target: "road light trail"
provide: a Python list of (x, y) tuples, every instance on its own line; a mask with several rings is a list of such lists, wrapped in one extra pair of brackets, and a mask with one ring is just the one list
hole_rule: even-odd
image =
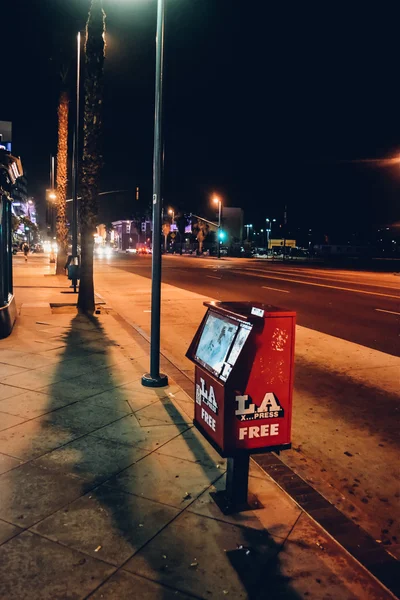
[[(276, 277), (268, 275), (253, 275), (253, 276), (265, 279), (269, 279), (281, 281), (284, 281), (306, 285), (326, 288), (363, 294), (384, 297), (389, 298), (393, 298), (400, 301), (400, 296), (386, 294), (364, 290), (358, 290), (339, 286), (335, 286), (313, 282), (308, 282), (301, 280), (284, 278), (282, 277)], [(236, 271), (245, 275), (249, 275), (249, 271)]]
[(400, 157), (390, 157), (388, 158), (375, 158), (353, 159), (324, 160), (306, 161), (312, 164), (321, 164), (323, 165), (328, 164), (332, 165), (337, 164), (346, 164), (375, 165), (381, 167), (399, 165), (400, 161)]
[(380, 312), (396, 315), (400, 316), (400, 312), (398, 312), (387, 310), (376, 308), (375, 311)]
[[(99, 191), (98, 196), (101, 196), (116, 193), (124, 193), (129, 191), (127, 190), (109, 190), (111, 191), (100, 192)], [(66, 199), (66, 202), (72, 202), (73, 200), (73, 198), (70, 198)], [(83, 198), (78, 196), (77, 200), (81, 200)]]
[(285, 290), (272, 287), (266, 286), (262, 286), (263, 289), (267, 289), (276, 291), (286, 293), (291, 293), (287, 290)]
[[(295, 268), (282, 270), (273, 268), (270, 272), (273, 274), (292, 276), (292, 274), (302, 277), (313, 279), (332, 280), (333, 282), (348, 283), (356, 283), (363, 286), (370, 287), (378, 287), (393, 290), (397, 290), (398, 286), (379, 283), (379, 284), (362, 281), (349, 281), (350, 277), (354, 277), (354, 273), (348, 275), (348, 279), (336, 278), (333, 273), (328, 273), (330, 272), (316, 274), (316, 271), (302, 269), (300, 270)], [(250, 267), (245, 270), (250, 274), (254, 273), (266, 275), (269, 272), (265, 269), (259, 269)], [(231, 270), (235, 272), (235, 269)]]

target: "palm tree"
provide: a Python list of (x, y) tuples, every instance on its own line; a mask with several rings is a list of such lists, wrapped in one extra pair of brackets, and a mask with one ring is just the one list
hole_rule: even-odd
[[(63, 89), (60, 95), (58, 110), (58, 138), (57, 161), (56, 188), (56, 208), (57, 212), (56, 227), (56, 236), (58, 248), (56, 270), (56, 274), (65, 274), (65, 264), (67, 260), (68, 250), (68, 231), (66, 213), (67, 175), (68, 149), (68, 124), (69, 102), (68, 93)], [(64, 87), (66, 77), (66, 72), (62, 76), (62, 83)]]
[(201, 255), (203, 251), (203, 243), (209, 232), (209, 227), (207, 223), (199, 219), (198, 219), (197, 223), (195, 227), (196, 237), (199, 244), (199, 254)]
[(96, 227), (98, 208), (98, 193), (100, 172), (102, 166), (101, 143), (102, 120), (103, 82), (104, 58), (105, 44), (104, 40), (105, 32), (105, 14), (102, 8), (102, 0), (92, 0), (86, 28), (85, 61), (85, 89), (84, 130), (83, 135), (84, 141), (80, 183), (81, 193), (80, 214), (81, 236), (81, 270), (78, 303), (79, 312), (93, 313), (95, 308), (94, 294), (93, 267), (94, 235), (96, 232)]
[(171, 224), (167, 221), (165, 221), (162, 226), (162, 230), (164, 237), (164, 251), (167, 252), (167, 244), (168, 236), (171, 230)]

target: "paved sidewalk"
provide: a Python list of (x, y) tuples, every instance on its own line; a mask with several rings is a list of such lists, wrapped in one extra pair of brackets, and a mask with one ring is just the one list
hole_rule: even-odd
[(146, 599), (195, 598), (282, 598), (383, 599), (393, 597), (317, 526), (269, 477), (252, 464), (250, 492), (261, 508), (225, 517), (209, 497), (209, 492), (224, 487), (225, 463), (192, 427), (193, 400), (182, 390), (180, 372), (165, 360), (163, 366), (170, 376), (170, 386), (161, 390), (144, 389), (139, 381), (149, 362), (149, 343), (104, 304), (92, 319), (75, 314), (65, 280), (34, 271), (15, 261), (19, 318), (11, 337), (0, 341), (0, 598), (13, 599), (141, 598)]

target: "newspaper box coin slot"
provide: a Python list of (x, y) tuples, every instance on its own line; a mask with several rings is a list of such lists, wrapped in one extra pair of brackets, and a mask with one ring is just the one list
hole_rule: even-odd
[(249, 456), (253, 453), (284, 450), (291, 448), (291, 426), (294, 356), (295, 321), (296, 313), (258, 302), (206, 302), (207, 311), (194, 337), (186, 355), (195, 365), (195, 406), (194, 425), (223, 457), (228, 457), (227, 486), (222, 503), (229, 513), (229, 505), (232, 510), (244, 505), (247, 494)]

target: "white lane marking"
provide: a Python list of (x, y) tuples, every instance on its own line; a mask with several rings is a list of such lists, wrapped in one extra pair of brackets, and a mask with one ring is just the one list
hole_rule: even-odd
[(391, 314), (398, 315), (400, 316), (400, 312), (398, 312), (387, 310), (376, 308), (375, 310), (379, 312), (387, 313)]
[(207, 275), (208, 278), (211, 278), (220, 280), (222, 278), (220, 277), (213, 276), (211, 275)]
[(288, 290), (285, 290), (272, 287), (266, 286), (262, 286), (263, 289), (267, 289), (277, 291), (279, 292), (290, 293)]
[[(363, 290), (359, 290), (337, 286), (322, 284), (314, 282), (308, 282), (300, 280), (269, 276), (270, 275), (256, 275), (256, 277), (281, 281), (284, 281), (306, 285), (321, 287), (351, 292), (384, 297), (391, 298), (395, 298), (396, 300), (400, 300), (400, 296), (398, 296)], [(242, 274), (250, 274), (245, 271), (241, 271)]]
[[(287, 269), (283, 270), (273, 269), (270, 271), (272, 274), (292, 276), (292, 273), (302, 277), (313, 279), (320, 279), (324, 281), (331, 280), (331, 283), (337, 282), (350, 284), (353, 283), (368, 287), (376, 287), (391, 290), (397, 290), (399, 286), (395, 286), (385, 283), (371, 283), (363, 281), (349, 281), (351, 275), (346, 279), (337, 278), (331, 273), (315, 274), (315, 271), (308, 274), (303, 270), (299, 271), (299, 269)], [(265, 269), (259, 269), (249, 268), (245, 271), (265, 274), (269, 271)]]
[(142, 312), (147, 313), (151, 313), (151, 310), (145, 310)]

